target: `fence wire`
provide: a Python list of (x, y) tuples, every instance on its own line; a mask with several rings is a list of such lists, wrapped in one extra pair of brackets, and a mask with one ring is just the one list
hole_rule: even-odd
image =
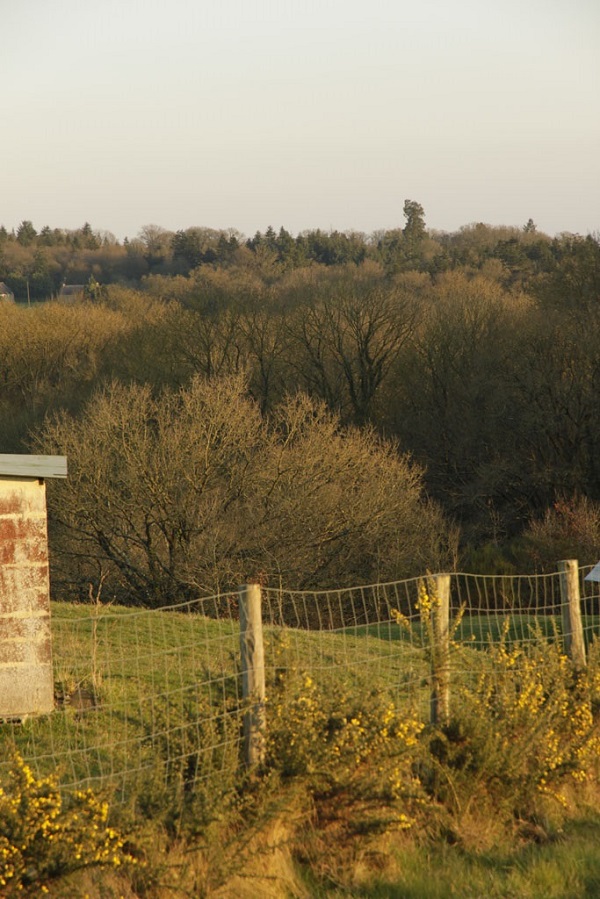
[[(53, 604), (52, 617), (55, 711), (48, 716), (0, 723), (0, 775), (9, 763), (14, 746), (38, 774), (57, 773), (64, 790), (109, 787), (117, 801), (125, 803), (155, 791), (195, 789), (204, 781), (213, 785), (235, 776), (241, 762), (243, 702), (239, 666), (238, 592), (200, 599), (177, 606), (156, 610)], [(281, 672), (306, 674), (330, 690), (384, 690), (398, 703), (407, 705), (427, 719), (430, 697), (427, 637), (419, 591), (427, 580), (417, 579), (338, 590), (303, 592), (262, 588), (267, 695)], [(451, 576), (450, 615), (455, 622), (450, 660), (452, 682), (468, 677), (474, 660), (502, 638), (521, 643), (561, 639), (561, 600), (559, 574), (528, 576), (485, 576), (459, 573)], [(600, 632), (599, 585), (584, 581), (585, 569), (580, 569), (584, 637), (589, 645)]]

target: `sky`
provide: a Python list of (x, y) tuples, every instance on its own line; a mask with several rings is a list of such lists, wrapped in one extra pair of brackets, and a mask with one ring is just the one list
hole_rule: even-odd
[(0, 0), (0, 123), (0, 223), (11, 230), (26, 218), (40, 227), (79, 228), (86, 222), (121, 239), (135, 237), (144, 225), (156, 224), (173, 231), (193, 226), (237, 229), (248, 236), (271, 225), (296, 233), (315, 228), (368, 232), (404, 226), (404, 199), (420, 202), (430, 229), (454, 231), (473, 222), (523, 226), (531, 217), (542, 232), (600, 233), (600, 0), (265, 0)]

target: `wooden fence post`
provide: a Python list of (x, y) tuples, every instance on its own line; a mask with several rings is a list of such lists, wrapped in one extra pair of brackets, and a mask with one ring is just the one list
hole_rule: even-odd
[(246, 707), (243, 720), (244, 742), (244, 758), (246, 766), (251, 768), (259, 764), (264, 760), (266, 719), (265, 712), (265, 670), (261, 604), (261, 587), (257, 584), (250, 584), (239, 587), (240, 639), (241, 665), (243, 698)]
[(576, 668), (581, 669), (586, 668), (586, 653), (581, 615), (579, 576), (579, 566), (577, 560), (563, 560), (558, 562), (560, 581), (562, 621), (564, 644), (564, 649)]
[(433, 579), (435, 586), (435, 595), (431, 610), (432, 639), (431, 654), (431, 688), (430, 719), (432, 725), (439, 725), (448, 721), (450, 710), (450, 660), (449, 656), (450, 596), (450, 574), (435, 575)]

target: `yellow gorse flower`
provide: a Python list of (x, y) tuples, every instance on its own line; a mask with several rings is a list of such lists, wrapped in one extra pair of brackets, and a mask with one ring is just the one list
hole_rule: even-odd
[(64, 801), (55, 777), (37, 777), (19, 754), (15, 752), (10, 773), (0, 791), (0, 887), (9, 894), (34, 886), (39, 894), (48, 892), (47, 884), (54, 878), (77, 868), (100, 864), (118, 866), (125, 862), (135, 863), (133, 858), (124, 851), (125, 842), (116, 829), (107, 826), (109, 807), (90, 790), (78, 791)]

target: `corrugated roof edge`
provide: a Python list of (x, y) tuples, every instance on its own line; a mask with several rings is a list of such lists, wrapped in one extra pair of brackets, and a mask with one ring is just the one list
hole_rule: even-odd
[(14, 454), (0, 454), (0, 477), (13, 476), (40, 478), (67, 478), (67, 457), (61, 456), (28, 455)]

